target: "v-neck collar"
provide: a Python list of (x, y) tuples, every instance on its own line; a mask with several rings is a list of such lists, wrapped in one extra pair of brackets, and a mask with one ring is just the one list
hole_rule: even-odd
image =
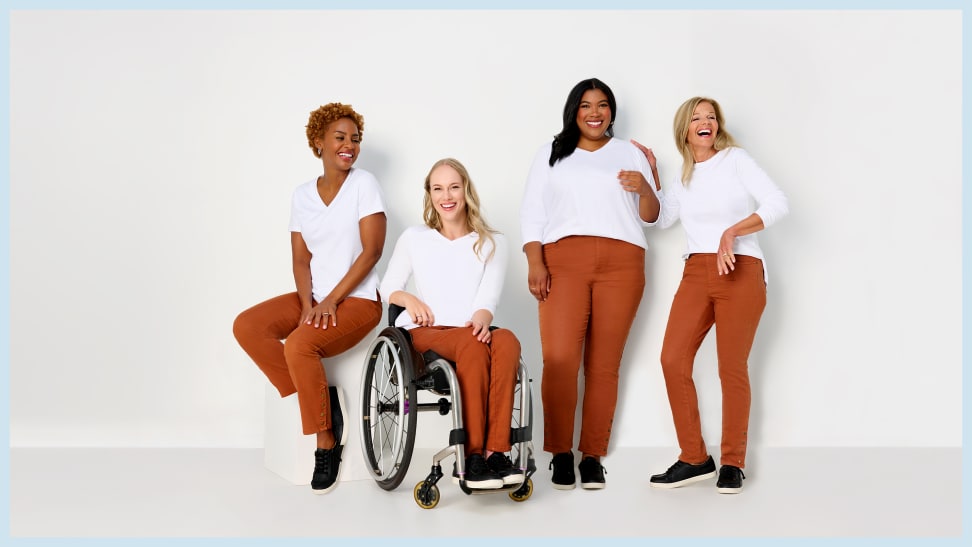
[(325, 175), (321, 175), (315, 179), (313, 187), (314, 194), (317, 198), (319, 203), (326, 209), (329, 209), (335, 203), (354, 174), (354, 168), (350, 169), (347, 176), (332, 198), (330, 203), (325, 203), (317, 186), (319, 179)]

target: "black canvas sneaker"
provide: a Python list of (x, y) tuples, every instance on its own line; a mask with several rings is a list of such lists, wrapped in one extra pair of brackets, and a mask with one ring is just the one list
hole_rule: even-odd
[(679, 487), (710, 478), (714, 477), (716, 472), (714, 461), (710, 455), (704, 463), (695, 465), (689, 464), (681, 461), (677, 461), (664, 473), (651, 476), (650, 481), (650, 486), (658, 488), (670, 489)]
[(336, 444), (332, 449), (316, 449), (315, 454), (315, 466), (311, 483), (314, 494), (324, 494), (332, 490), (337, 484), (343, 447)]
[(572, 452), (555, 454), (548, 468), (553, 470), (552, 479), (553, 488), (561, 490), (570, 490), (575, 488), (574, 458)]
[(328, 389), (330, 402), (331, 418), (331, 430), (335, 439), (335, 446), (345, 446), (347, 439), (347, 430), (345, 427), (346, 405), (343, 391), (340, 387), (334, 386), (329, 386)]
[(592, 457), (588, 456), (583, 458), (578, 467), (581, 479), (580, 478), (581, 485), (583, 489), (604, 489), (606, 484), (604, 476), (606, 471), (599, 461)]
[(482, 454), (472, 454), (466, 458), (465, 467), (465, 485), (471, 489), (492, 489), (501, 488), (504, 483), (502, 477), (492, 471), (487, 464), (485, 459)]
[(719, 474), (716, 485), (719, 493), (730, 494), (741, 493), (743, 486), (743, 480), (745, 476), (741, 469), (737, 467), (729, 465), (724, 465), (720, 467)]
[(499, 452), (494, 452), (485, 460), (491, 471), (499, 475), (503, 480), (504, 485), (519, 484), (523, 482), (524, 478), (524, 474), (522, 470), (517, 467), (514, 467), (510, 459), (506, 454)]

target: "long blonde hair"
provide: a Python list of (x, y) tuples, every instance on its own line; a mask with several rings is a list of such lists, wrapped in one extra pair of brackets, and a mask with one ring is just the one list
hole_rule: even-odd
[(493, 256), (495, 252), (495, 242), (492, 234), (499, 233), (489, 226), (482, 216), (480, 208), (480, 200), (467, 170), (458, 160), (451, 158), (445, 158), (438, 161), (433, 165), (425, 179), (424, 188), (424, 204), (423, 219), (427, 226), (438, 231), (442, 229), (442, 221), (431, 200), (431, 185), (430, 178), (433, 171), (439, 167), (445, 165), (451, 167), (460, 175), (463, 185), (466, 215), (466, 228), (477, 233), (478, 237), (473, 246), (474, 252), (482, 259), (482, 250), (486, 241), (490, 242), (490, 251), (483, 262), (488, 262)]
[(688, 184), (694, 171), (695, 159), (687, 139), (690, 125), (696, 107), (701, 103), (706, 102), (712, 105), (715, 112), (718, 125), (718, 131), (714, 143), (714, 150), (719, 151), (729, 147), (738, 146), (732, 136), (725, 128), (725, 123), (721, 108), (715, 100), (707, 97), (693, 97), (682, 104), (675, 114), (673, 126), (675, 145), (683, 157), (682, 178), (683, 186)]

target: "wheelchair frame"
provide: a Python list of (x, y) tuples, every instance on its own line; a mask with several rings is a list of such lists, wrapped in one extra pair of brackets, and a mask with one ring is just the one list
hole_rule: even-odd
[[(470, 489), (464, 481), (464, 454), (465, 432), (463, 425), (461, 395), (453, 363), (430, 351), (421, 356), (412, 346), (410, 337), (405, 329), (394, 326), (395, 320), (405, 308), (389, 304), (389, 326), (383, 329), (370, 348), (363, 372), (361, 386), (362, 422), (360, 430), (362, 451), (369, 471), (380, 487), (386, 490), (395, 490), (406, 476), (414, 447), (418, 412), (436, 411), (441, 415), (451, 414), (452, 420), (448, 446), (433, 455), (430, 474), (413, 488), (413, 496), (419, 507), (433, 509), (441, 497), (436, 483), (443, 477), (441, 461), (455, 455), (460, 489), (467, 494), (481, 494), (507, 491), (511, 499), (520, 502), (529, 498), (533, 490), (532, 475), (536, 471), (532, 440), (532, 397), (529, 375), (521, 357), (519, 362), (511, 427), (512, 460), (514, 465), (525, 471), (523, 482), (488, 490)], [(418, 390), (428, 391), (441, 397), (435, 403), (418, 403)]]

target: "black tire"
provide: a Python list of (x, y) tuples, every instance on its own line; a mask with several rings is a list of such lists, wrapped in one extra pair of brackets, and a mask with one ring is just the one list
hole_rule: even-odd
[(406, 334), (397, 328), (389, 327), (383, 330), (370, 348), (362, 377), (361, 392), (362, 409), (361, 446), (370, 472), (380, 487), (386, 490), (393, 490), (401, 483), (406, 474), (414, 447), (417, 412), (416, 388), (413, 381), (414, 359), (410, 342)]

